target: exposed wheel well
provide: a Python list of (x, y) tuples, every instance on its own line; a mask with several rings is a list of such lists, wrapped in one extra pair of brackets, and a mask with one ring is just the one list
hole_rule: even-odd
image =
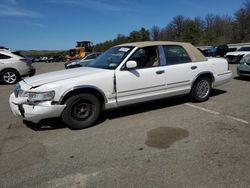
[(66, 100), (75, 95), (83, 93), (87, 93), (95, 95), (100, 101), (101, 105), (103, 105), (106, 100), (106, 99), (103, 93), (102, 93), (96, 89), (92, 88), (78, 88), (80, 89), (75, 89), (67, 93), (66, 94), (59, 102), (61, 103), (59, 104), (64, 104)]
[(211, 81), (211, 85), (214, 81), (214, 77), (212, 73), (206, 72), (207, 73), (203, 73), (199, 75), (197, 76), (199, 77), (195, 77), (197, 78), (193, 81), (192, 86), (193, 88), (194, 83), (198, 80), (203, 77), (208, 77)]

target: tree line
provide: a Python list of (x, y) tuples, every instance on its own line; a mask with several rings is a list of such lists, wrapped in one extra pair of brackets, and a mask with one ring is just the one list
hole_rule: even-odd
[(95, 44), (95, 51), (104, 51), (113, 46), (124, 43), (133, 42), (147, 41), (151, 40), (158, 41), (170, 41), (189, 42), (195, 45), (213, 45), (215, 46), (220, 44), (235, 43), (246, 42), (250, 42), (250, 0), (246, 0), (243, 4), (243, 7), (236, 11), (233, 16), (224, 16), (209, 14), (203, 18), (200, 17), (196, 17), (192, 19), (182, 15), (178, 15), (173, 18), (165, 27), (161, 28), (155, 24), (150, 30), (143, 27), (138, 31), (134, 31), (130, 32), (128, 36), (120, 34), (118, 34), (116, 38), (112, 40), (108, 40), (102, 43)]

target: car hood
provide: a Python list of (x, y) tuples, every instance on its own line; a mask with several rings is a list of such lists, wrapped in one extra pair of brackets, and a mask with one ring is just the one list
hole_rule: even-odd
[(111, 71), (112, 70), (94, 68), (86, 67), (79, 67), (81, 68), (63, 70), (59, 71), (50, 72), (48, 73), (42, 74), (28, 78), (24, 79), (23, 81), (27, 84), (33, 87), (37, 87), (45, 84), (63, 80), (65, 80), (73, 78), (87, 76), (96, 74), (100, 75), (103, 73)]
[(67, 65), (73, 63), (77, 63), (81, 60), (77, 59), (75, 60), (68, 61), (63, 64)]
[(250, 54), (250, 51), (237, 51), (233, 52), (229, 52), (225, 55), (231, 55), (235, 56), (242, 55)]

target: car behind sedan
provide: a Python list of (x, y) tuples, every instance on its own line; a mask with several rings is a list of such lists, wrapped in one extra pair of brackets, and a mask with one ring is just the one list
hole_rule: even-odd
[(98, 57), (98, 56), (102, 54), (101, 52), (93, 52), (95, 53), (91, 53), (84, 57), (85, 58), (69, 61), (70, 62), (65, 62), (65, 67), (66, 69), (80, 67), (88, 65), (89, 63)]
[(250, 54), (250, 47), (242, 47), (236, 51), (232, 52), (228, 52), (226, 55), (226, 60), (227, 58), (228, 63), (232, 63), (236, 64), (240, 62), (242, 58), (243, 57), (248, 54)]
[(244, 56), (237, 66), (237, 74), (241, 77), (250, 77), (250, 54), (249, 54), (245, 56)]
[(0, 49), (0, 80), (4, 82), (6, 84), (14, 84), (19, 81), (21, 77), (26, 76), (32, 76), (35, 74), (35, 70), (33, 66), (31, 65), (31, 61), (28, 59), (19, 55), (17, 55), (8, 50), (4, 49)]

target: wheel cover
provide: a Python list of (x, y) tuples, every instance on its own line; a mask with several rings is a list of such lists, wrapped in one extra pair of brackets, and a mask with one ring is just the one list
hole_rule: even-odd
[(10, 83), (15, 83), (17, 79), (17, 75), (15, 73), (11, 72), (5, 72), (3, 76), (3, 78), (4, 82), (8, 83), (12, 84)]
[(74, 119), (80, 120), (82, 120), (80, 121), (85, 120), (92, 115), (93, 111), (91, 103), (85, 101), (81, 101), (76, 103), (72, 106), (72, 109), (71, 114)]
[(208, 96), (210, 89), (210, 83), (206, 80), (202, 80), (198, 83), (197, 88), (197, 96), (200, 98), (206, 98)]

